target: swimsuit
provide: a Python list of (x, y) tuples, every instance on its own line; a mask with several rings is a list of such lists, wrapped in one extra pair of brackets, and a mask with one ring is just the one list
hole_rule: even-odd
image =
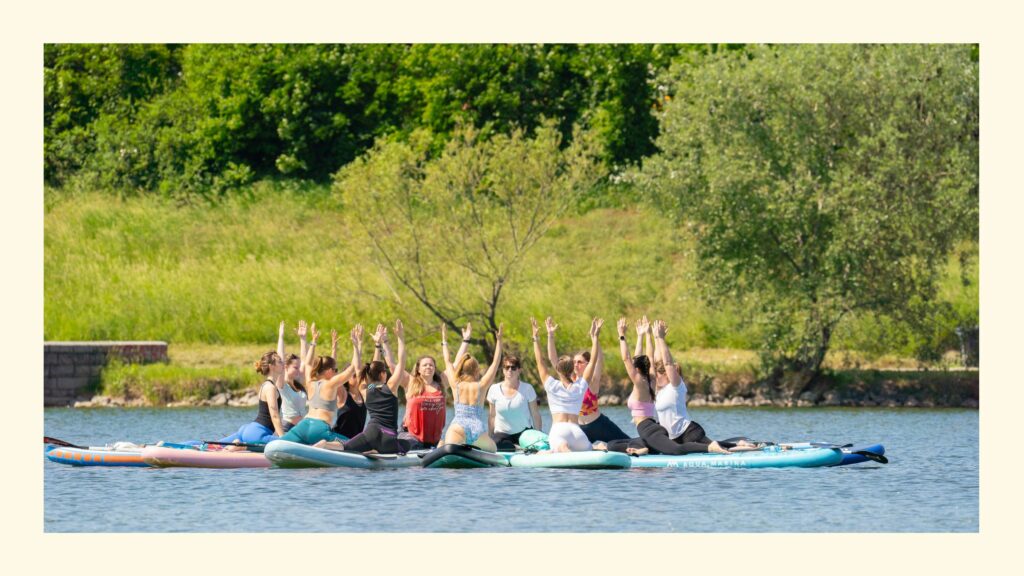
[(472, 444), (480, 437), (486, 434), (487, 429), (483, 419), (483, 406), (465, 404), (459, 403), (458, 388), (458, 384), (456, 381), (454, 398), (455, 406), (455, 416), (452, 423), (460, 425), (464, 431), (465, 437), (465, 444)]

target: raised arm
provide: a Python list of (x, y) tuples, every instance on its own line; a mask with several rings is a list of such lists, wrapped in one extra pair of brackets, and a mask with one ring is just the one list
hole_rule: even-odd
[(285, 355), (284, 333), (285, 331), (285, 322), (281, 320), (279, 327), (278, 341), (276, 350), (279, 357), (284, 361)]
[(444, 363), (444, 369), (443, 373), (445, 377), (444, 381), (454, 381), (454, 367), (451, 361), (449, 348), (447, 338), (447, 326), (442, 322), (441, 329), (442, 359)]
[(337, 361), (338, 341), (338, 334), (337, 330), (332, 328), (331, 331), (331, 357)]
[(454, 365), (457, 366), (462, 358), (468, 353), (469, 342), (471, 338), (472, 332), (471, 323), (467, 322), (466, 326), (463, 328), (462, 333), (463, 338), (459, 348), (456, 353), (454, 361)]
[(590, 335), (592, 341), (591, 356), (595, 361), (589, 362), (583, 373), (583, 379), (589, 384), (590, 380), (594, 377), (597, 362), (596, 361), (597, 356), (601, 353), (599, 338), (600, 331), (603, 324), (603, 319), (597, 318), (593, 318)]
[(531, 318), (532, 337), (536, 366), (537, 364), (538, 373), (542, 386), (543, 386), (550, 376), (550, 374), (543, 358), (539, 341), (539, 329), (537, 321), (533, 318)]
[(500, 324), (496, 335), (495, 349), (492, 361), (488, 369), (482, 377), (480, 381), (480, 388), (485, 391), (490, 385), (499, 371), (502, 357), (502, 344), (503, 324)]
[(310, 342), (306, 348), (306, 352), (303, 358), (303, 370), (305, 377), (305, 383), (307, 387), (307, 393), (311, 393), (312, 388), (309, 388), (313, 381), (312, 368), (313, 360), (316, 350), (316, 341), (319, 335), (315, 327), (315, 323), (311, 325), (310, 336)]
[(681, 375), (679, 374), (665, 340), (665, 336), (667, 333), (667, 326), (663, 321), (659, 320), (655, 322), (655, 343), (656, 349), (663, 361), (666, 372), (670, 382), (674, 386), (678, 386), (681, 381)]
[(557, 366), (558, 358), (554, 334), (558, 327), (558, 325), (554, 323), (551, 317), (547, 317), (545, 321), (545, 325), (547, 333), (547, 346), (548, 360), (552, 367)]
[(307, 352), (307, 341), (306, 337), (307, 333), (307, 327), (304, 320), (300, 320), (297, 326), (296, 333), (299, 337), (300, 347), (299, 357), (300, 361), (300, 371), (305, 375), (305, 371)]
[(619, 318), (617, 325), (619, 340), (620, 357), (623, 362), (628, 375), (631, 381), (635, 384), (637, 381), (637, 372), (629, 355), (628, 345), (626, 342), (626, 335), (627, 322), (625, 318)]
[(387, 383), (388, 387), (391, 389), (392, 393), (397, 394), (397, 390), (400, 384), (404, 381), (406, 373), (405, 365), (406, 359), (406, 348), (404, 340), (404, 328), (400, 319), (396, 321), (394, 333), (398, 342), (398, 358), (393, 372)]
[(653, 371), (654, 364), (656, 360), (656, 350), (653, 344), (653, 340), (652, 325), (644, 314), (642, 321), (646, 328), (645, 343), (644, 353), (648, 356)]
[(597, 355), (592, 357), (593, 359), (592, 364), (594, 364), (594, 371), (591, 379), (587, 380), (590, 390), (595, 396), (599, 394), (603, 374), (604, 360), (604, 353), (599, 343)]
[(642, 353), (644, 341), (644, 337), (647, 331), (647, 327), (644, 325), (644, 321), (639, 318), (636, 322), (636, 330), (637, 338), (633, 353), (633, 356), (638, 356)]
[(359, 371), (361, 362), (361, 353), (363, 330), (362, 325), (357, 324), (350, 333), (350, 338), (353, 344), (353, 354), (351, 362), (344, 370), (338, 372), (330, 381), (331, 385), (340, 384), (348, 380)]

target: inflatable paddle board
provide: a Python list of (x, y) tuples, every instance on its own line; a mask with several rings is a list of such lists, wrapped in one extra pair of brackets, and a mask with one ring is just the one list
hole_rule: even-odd
[(263, 454), (267, 461), (279, 467), (290, 468), (340, 467), (370, 469), (417, 467), (422, 466), (422, 458), (426, 451), (415, 451), (404, 455), (392, 454), (384, 454), (364, 455), (359, 453), (330, 450), (284, 440), (273, 440), (265, 446)]

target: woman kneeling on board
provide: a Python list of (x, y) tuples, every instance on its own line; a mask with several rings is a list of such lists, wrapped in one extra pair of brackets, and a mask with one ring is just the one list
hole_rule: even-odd
[(265, 353), (255, 364), (255, 370), (266, 378), (262, 384), (258, 394), (258, 412), (255, 420), (244, 425), (236, 433), (219, 440), (219, 443), (266, 443), (276, 439), (283, 434), (282, 423), (279, 411), (281, 404), (281, 397), (278, 392), (278, 385), (283, 377), (284, 362), (275, 351)]
[[(351, 439), (342, 442), (340, 448), (346, 451), (386, 454), (404, 453), (409, 450), (409, 443), (398, 439), (398, 388), (407, 375), (404, 366), (406, 359), (406, 349), (404, 341), (404, 330), (401, 321), (397, 319), (394, 332), (398, 342), (398, 357), (393, 374), (389, 372), (387, 363), (377, 360), (364, 365), (360, 374), (360, 387), (366, 387), (362, 394), (369, 418), (365, 430)], [(340, 447), (332, 443), (326, 442), (320, 447), (335, 449)]]
[(444, 443), (471, 445), (484, 451), (495, 452), (497, 448), (495, 443), (488, 433), (487, 421), (483, 407), (487, 392), (497, 373), (501, 361), (503, 325), (499, 325), (496, 337), (494, 353), (491, 364), (482, 376), (478, 362), (469, 354), (456, 358), (455, 366), (449, 361), (447, 344), (443, 342), (443, 354), (446, 367), (446, 376), (452, 384), (455, 415), (445, 434)]
[(285, 434), (281, 439), (304, 444), (322, 446), (326, 444), (339, 448), (344, 438), (331, 430), (336, 418), (338, 389), (355, 373), (360, 362), (362, 326), (358, 325), (351, 331), (350, 338), (353, 344), (353, 356), (350, 364), (343, 372), (338, 371), (335, 359), (330, 356), (318, 356), (313, 360), (319, 334), (314, 323), (311, 327), (311, 338), (305, 361), (308, 410), (306, 417)]
[[(548, 440), (552, 452), (585, 451), (593, 449), (591, 443), (578, 424), (579, 414), (585, 393), (589, 386), (588, 380), (593, 377), (596, 361), (590, 362), (584, 370), (581, 378), (573, 382), (573, 357), (564, 355), (558, 359), (556, 367), (557, 379), (551, 376), (544, 360), (539, 342), (539, 328), (536, 320), (531, 318), (534, 352), (539, 374), (544, 384), (552, 419)], [(603, 320), (596, 318), (592, 321), (590, 333), (592, 343), (591, 357), (596, 359), (601, 354), (599, 335)]]
[[(752, 447), (711, 440), (699, 424), (689, 419), (686, 409), (686, 388), (665, 343), (666, 325), (662, 320), (656, 320), (654, 324), (655, 355), (660, 359), (665, 371), (664, 383), (657, 387), (652, 383), (650, 357), (641, 354), (630, 359), (625, 337), (627, 322), (622, 317), (618, 324), (621, 357), (633, 386), (627, 405), (630, 409), (639, 434), (639, 439), (613, 441), (606, 444), (609, 450), (642, 454), (645, 447), (655, 454), (724, 453), (747, 450)], [(604, 448), (598, 443), (596, 448)]]
[(488, 427), (499, 449), (513, 451), (520, 444), (519, 439), (522, 433), (528, 429), (542, 430), (542, 426), (536, 393), (531, 384), (520, 381), (521, 365), (519, 358), (512, 356), (504, 358), (503, 366), (504, 380), (491, 386), (487, 394), (487, 400), (490, 405)]
[[(446, 420), (446, 390), (449, 386), (447, 376), (437, 369), (436, 360), (431, 356), (421, 356), (416, 361), (412, 374), (405, 385), (406, 405), (402, 427), (399, 438), (407, 441), (413, 450), (437, 447), (441, 440)], [(464, 355), (468, 347), (468, 340), (471, 334), (468, 326), (463, 332), (463, 342), (456, 356), (458, 360)], [(442, 323), (441, 329), (443, 354), (447, 355), (447, 329)]]

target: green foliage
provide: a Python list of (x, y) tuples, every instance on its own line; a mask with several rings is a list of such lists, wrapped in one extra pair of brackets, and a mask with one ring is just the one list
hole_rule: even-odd
[(674, 98), (661, 118), (660, 154), (645, 161), (640, 179), (661, 203), (693, 227), (704, 285), (716, 297), (749, 299), (761, 308), (757, 318), (764, 326), (766, 358), (775, 366), (788, 366), (814, 377), (839, 322), (847, 314), (864, 311), (909, 320), (936, 313), (936, 278), (955, 242), (978, 234), (978, 68), (968, 46), (891, 46), (809, 45), (752, 48), (742, 53), (713, 57), (702, 68), (679, 68)]
[[(531, 139), (518, 129), (509, 136), (498, 134), (484, 140), (472, 127), (461, 128), (437, 158), (428, 157), (430, 133), (415, 132), (409, 142), (381, 141), (366, 155), (339, 172), (335, 187), (366, 240), (374, 246), (378, 269), (400, 289), (395, 300), (409, 296), (454, 330), (467, 321), (478, 322), (493, 336), (498, 328), (497, 316), (504, 288), (511, 285), (520, 272), (525, 256), (559, 217), (602, 176), (596, 144), (585, 134), (577, 133), (568, 147), (561, 148), (561, 137), (553, 121), (541, 125)], [(486, 349), (491, 343), (478, 340)]]
[(431, 153), (439, 154), (459, 124), (476, 126), (484, 135), (536, 130), (544, 117), (557, 119), (564, 144), (568, 145), (575, 124), (592, 123), (601, 142), (605, 164), (612, 167), (634, 162), (652, 151), (657, 124), (650, 111), (657, 104), (655, 78), (679, 51), (693, 49), (674, 45), (221, 45), (199, 44), (180, 47), (157, 45), (47, 45), (44, 71), (46, 174), (48, 184), (131, 193), (158, 192), (182, 201), (236, 194), (256, 179), (285, 177), (325, 182), (331, 174), (370, 148), (378, 137), (391, 136), (403, 139), (424, 128), (432, 134)]
[(131, 398), (144, 398), (151, 404), (157, 405), (186, 399), (190, 397), (207, 398), (221, 392), (242, 390), (252, 385), (254, 380), (251, 370), (236, 366), (208, 367), (194, 367), (175, 365), (165, 363), (147, 364), (126, 364), (115, 361), (107, 365), (101, 373), (99, 392), (104, 395)]

